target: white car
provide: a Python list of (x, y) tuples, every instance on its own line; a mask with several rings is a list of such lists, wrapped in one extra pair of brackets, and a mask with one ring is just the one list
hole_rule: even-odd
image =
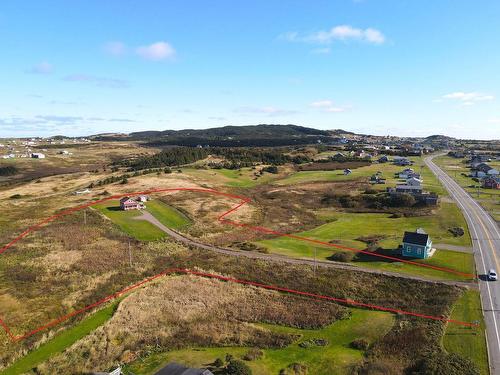
[(488, 272), (488, 280), (492, 281), (496, 281), (498, 278), (496, 271), (494, 269), (490, 269)]

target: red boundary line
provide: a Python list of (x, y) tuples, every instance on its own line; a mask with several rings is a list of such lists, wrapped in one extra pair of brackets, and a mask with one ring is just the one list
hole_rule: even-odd
[[(266, 289), (306, 296), (311, 298), (334, 301), (350, 305), (390, 312), (473, 327), (478, 327), (477, 324), (439, 317), (359, 302), (348, 299), (337, 298), (270, 285), (211, 274), (182, 269), (169, 269), (119, 291), (81, 309), (72, 312), (24, 334), (19, 336), (13, 334), (6, 323), (0, 317), (0, 324), (12, 341), (19, 341), (59, 324), (73, 317), (118, 297), (128, 292), (167, 274), (176, 273), (189, 274), (259, 287)], [(436, 270), (473, 278), (474, 275), (446, 268), (429, 265), (384, 255), (369, 252), (331, 243), (276, 231), (270, 229), (232, 221), (224, 218), (251, 201), (248, 198), (211, 189), (191, 188), (170, 188), (168, 189), (155, 189), (146, 191), (115, 195), (64, 210), (43, 220), (39, 223), (28, 228), (13, 240), (0, 249), (1, 254), (25, 237), (45, 225), (59, 218), (75, 212), (109, 200), (119, 199), (125, 196), (180, 191), (193, 191), (213, 194), (242, 200), (239, 204), (217, 217), (219, 222), (279, 236), (292, 238), (317, 244), (365, 254)]]

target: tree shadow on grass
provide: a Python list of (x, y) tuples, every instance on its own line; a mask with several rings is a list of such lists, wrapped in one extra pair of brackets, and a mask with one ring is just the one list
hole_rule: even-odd
[[(352, 262), (376, 262), (393, 263), (397, 263), (401, 260), (410, 260), (415, 258), (402, 257), (400, 249), (387, 249), (379, 247), (375, 250), (363, 250), (367, 252), (363, 253), (358, 252), (354, 258)], [(396, 259), (389, 259), (382, 257), (376, 255), (388, 256), (392, 258), (398, 258)]]
[(110, 207), (106, 207), (106, 210), (115, 212), (118, 211), (122, 211), (120, 207), (118, 206), (114, 206)]

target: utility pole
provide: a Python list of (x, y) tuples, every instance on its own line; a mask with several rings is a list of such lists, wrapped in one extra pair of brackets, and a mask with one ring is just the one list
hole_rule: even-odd
[(316, 276), (317, 262), (317, 249), (315, 245), (314, 250), (314, 262), (313, 271), (314, 277)]
[(129, 264), (132, 269), (132, 261), (131, 246), (130, 239), (128, 239), (128, 244), (129, 260)]

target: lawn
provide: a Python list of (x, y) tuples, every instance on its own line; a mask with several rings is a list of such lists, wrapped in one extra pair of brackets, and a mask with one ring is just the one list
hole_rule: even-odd
[[(146, 221), (137, 218), (141, 216), (141, 212), (137, 210), (124, 211), (120, 210), (118, 201), (114, 200), (110, 200), (93, 206), (110, 219), (126, 233), (139, 240), (144, 241), (153, 241), (163, 238), (167, 235), (161, 230), (152, 224)], [(159, 201), (152, 201), (146, 202), (146, 210), (152, 214), (163, 224), (174, 229), (178, 229), (189, 224), (189, 219), (184, 215), (175, 209)]]
[[(358, 180), (363, 180), (367, 181), (370, 177), (377, 172), (382, 172), (382, 176), (386, 179), (386, 184), (374, 185), (374, 187), (380, 190), (385, 190), (386, 187), (394, 186), (399, 183), (404, 183), (404, 181), (394, 177), (395, 173), (399, 172), (406, 168), (389, 163), (374, 163), (370, 165), (353, 169), (351, 174), (345, 176), (342, 170), (330, 171), (299, 171), (283, 179), (277, 180), (274, 184), (285, 185), (291, 185), (303, 183), (324, 181), (328, 182)], [(420, 173), (423, 179), (423, 184), (424, 190), (435, 192), (441, 195), (446, 195), (446, 192), (432, 172), (426, 167), (421, 157), (410, 157), (414, 164), (411, 168)]]
[(489, 373), (484, 323), (483, 319), (479, 292), (474, 290), (467, 290), (464, 294), (455, 304), (452, 311), (451, 318), (458, 320), (470, 322), (478, 321), (481, 325), (480, 329), (471, 328), (452, 324), (448, 324), (443, 339), (443, 345), (446, 350), (451, 353), (456, 353), (473, 361), (484, 375)]
[[(298, 234), (300, 236), (328, 242), (333, 240), (339, 244), (361, 250), (366, 248), (366, 244), (357, 239), (363, 236), (385, 236), (378, 244), (385, 249), (394, 249), (400, 244), (405, 230), (411, 231), (421, 227), (428, 233), (435, 244), (439, 243), (463, 246), (470, 246), (470, 239), (468, 233), (461, 237), (454, 237), (448, 232), (448, 228), (455, 226), (461, 226), (465, 229), (467, 228), (460, 213), (454, 204), (448, 203), (443, 203), (439, 211), (434, 216), (392, 218), (387, 214), (323, 212), (322, 217), (330, 222), (315, 228)], [(341, 251), (332, 247), (316, 245), (291, 238), (282, 237), (268, 240), (259, 241), (258, 244), (264, 246), (271, 252), (298, 258), (313, 258), (316, 250), (317, 259), (326, 259), (336, 251)], [(356, 261), (357, 264), (368, 267), (381, 268), (388, 271), (394, 271), (438, 278), (454, 279), (460, 276), (398, 262), (390, 262), (367, 256)], [(444, 267), (467, 273), (474, 273), (472, 254), (441, 249), (437, 246), (438, 250), (434, 256), (427, 260), (418, 260), (418, 262)]]
[(1, 372), (2, 375), (17, 374), (28, 372), (39, 364), (47, 360), (54, 355), (63, 351), (74, 343), (87, 335), (103, 324), (111, 318), (119, 302), (120, 301), (116, 301), (111, 304), (96, 312), (83, 320), (73, 327), (63, 331), (36, 349), (30, 352), (5, 370)]
[[(338, 321), (333, 324), (322, 329), (308, 330), (271, 325), (261, 325), (267, 328), (279, 332), (300, 335), (299, 339), (290, 346), (280, 349), (263, 349), (264, 355), (261, 359), (246, 362), (252, 369), (254, 375), (279, 374), (280, 370), (293, 363), (301, 363), (307, 365), (309, 374), (324, 375), (345, 374), (350, 366), (360, 362), (363, 358), (363, 352), (349, 347), (350, 342), (358, 338), (366, 338), (371, 344), (390, 330), (396, 318), (390, 313), (353, 309), (351, 319)], [(139, 374), (153, 374), (168, 363), (174, 361), (194, 367), (205, 367), (214, 362), (216, 358), (224, 359), (227, 352), (237, 358), (241, 358), (250, 348), (242, 347), (224, 347), (222, 348), (193, 348), (154, 354), (136, 361), (125, 369), (130, 373)], [(298, 343), (315, 338), (326, 339), (329, 343), (325, 346), (314, 346), (307, 348), (300, 347)]]
[(146, 203), (146, 210), (152, 214), (159, 221), (166, 226), (173, 229), (179, 229), (185, 227), (190, 224), (190, 220), (183, 214), (174, 208), (160, 201), (156, 200), (153, 200)]

